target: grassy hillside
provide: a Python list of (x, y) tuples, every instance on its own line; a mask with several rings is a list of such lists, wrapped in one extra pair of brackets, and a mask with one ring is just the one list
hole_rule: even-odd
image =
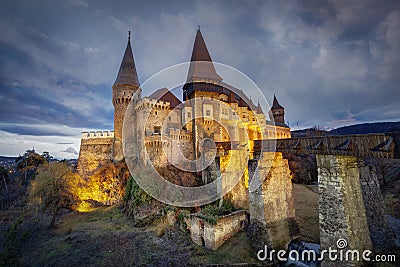
[[(193, 243), (189, 233), (176, 228), (165, 229), (165, 224), (162, 220), (152, 226), (140, 227), (135, 227), (133, 221), (122, 212), (119, 205), (108, 207), (100, 207), (93, 211), (85, 213), (65, 210), (58, 215), (54, 228), (48, 229), (39, 225), (24, 211), (0, 211), (0, 241), (3, 245), (0, 254), (4, 256), (5, 249), (9, 243), (10, 254), (15, 257), (14, 265), (33, 266), (164, 266), (179, 266), (196, 265), (205, 263), (210, 264), (245, 263), (259, 264), (255, 254), (251, 251), (249, 241), (244, 231), (240, 231), (226, 242), (216, 251), (210, 251)], [(317, 204), (317, 194), (303, 185), (293, 185), (296, 209), (296, 213), (305, 240), (315, 242), (319, 240)], [(6, 265), (7, 266), (13, 265), (10, 260)]]

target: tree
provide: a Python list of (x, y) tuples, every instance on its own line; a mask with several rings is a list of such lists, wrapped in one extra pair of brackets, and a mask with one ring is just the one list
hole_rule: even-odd
[(16, 170), (23, 174), (24, 178), (25, 181), (30, 179), (33, 175), (39, 166), (48, 161), (45, 156), (50, 157), (51, 157), (48, 153), (43, 155), (39, 155), (34, 149), (30, 150), (27, 150), (24, 154), (17, 157), (16, 162)]
[(37, 169), (36, 176), (29, 189), (29, 195), (31, 203), (34, 206), (39, 210), (52, 216), (49, 227), (53, 226), (55, 221), (56, 215), (60, 208), (73, 208), (77, 203), (79, 198), (77, 196), (74, 191), (75, 189), (73, 185), (74, 181), (78, 179), (77, 174), (73, 173), (70, 168), (66, 163), (53, 161), (55, 162), (44, 163)]
[(41, 156), (42, 157), (48, 162), (52, 161), (53, 159), (53, 155), (52, 157), (48, 151), (44, 151)]
[(0, 166), (0, 177), (3, 183), (4, 183), (4, 187), (7, 193), (8, 193), (9, 189), (8, 191), (8, 185), (6, 179), (7, 181), (8, 176), (8, 172), (6, 168), (2, 166)]

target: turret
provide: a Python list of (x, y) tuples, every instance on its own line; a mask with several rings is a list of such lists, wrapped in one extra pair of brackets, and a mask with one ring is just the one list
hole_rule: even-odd
[(284, 115), (284, 109), (279, 103), (275, 95), (274, 94), (273, 104), (270, 111), (270, 118), (274, 120), (275, 122), (276, 123), (281, 124), (285, 124)]
[(119, 70), (117, 77), (112, 88), (112, 102), (114, 106), (114, 160), (118, 161), (123, 159), (122, 142), (122, 132), (124, 116), (128, 106), (135, 92), (139, 90), (139, 95), (136, 97), (140, 98), (140, 87), (138, 79), (134, 60), (131, 46), (130, 37), (130, 30), (128, 36), (128, 41), (122, 61)]
[(206, 83), (207, 91), (216, 91), (220, 90), (220, 86), (217, 86), (217, 84), (221, 83), (222, 79), (217, 73), (206, 45), (199, 27), (197, 31), (193, 47), (189, 69), (186, 83), (183, 88), (183, 99), (186, 100), (193, 97), (194, 91), (200, 91), (204, 90), (204, 86), (201, 85)]

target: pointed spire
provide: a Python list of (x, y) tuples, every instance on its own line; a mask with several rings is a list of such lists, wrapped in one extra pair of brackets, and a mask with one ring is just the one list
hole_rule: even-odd
[(241, 107), (248, 107), (247, 103), (244, 101), (242, 97), (240, 97), (239, 104), (238, 106)]
[(200, 30), (200, 27), (198, 27), (192, 52), (190, 68), (189, 67), (188, 77), (187, 81), (193, 81), (193, 79), (199, 78), (215, 80), (220, 82), (222, 79), (217, 73), (214, 66), (206, 45)]
[(259, 114), (263, 114), (263, 111), (261, 107), (260, 103), (258, 100), (257, 113)]
[(251, 110), (255, 110), (256, 108), (256, 107), (253, 102), (251, 97), (250, 95), (249, 102), (249, 106)]
[(275, 97), (275, 93), (274, 95), (273, 104), (271, 108), (271, 110), (285, 109), (279, 104), (279, 102), (277, 100), (276, 95)]
[(211, 58), (206, 45), (203, 37), (199, 27), (197, 30), (193, 49), (191, 59), (192, 63), (194, 61), (207, 61), (212, 62)]
[(128, 41), (126, 49), (122, 60), (118, 74), (116, 79), (114, 85), (118, 84), (122, 84), (133, 85), (139, 87), (139, 83), (138, 79), (135, 65), (130, 41), (131, 32), (129, 30), (128, 32)]

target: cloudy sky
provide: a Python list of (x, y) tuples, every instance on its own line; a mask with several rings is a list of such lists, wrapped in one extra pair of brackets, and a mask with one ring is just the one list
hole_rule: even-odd
[(190, 60), (196, 27), (200, 26), (213, 60), (234, 67), (249, 76), (262, 90), (269, 103), (275, 93), (286, 110), (286, 119), (294, 129), (317, 125), (328, 128), (365, 122), (400, 120), (399, 100), (400, 96), (400, 1), (392, 1), (199, 1), (110, 1), (81, 0), (59, 1), (12, 0), (0, 2), (0, 155), (15, 156), (34, 146), (39, 152), (46, 150), (60, 158), (78, 157), (81, 130), (113, 129), (113, 107), (111, 101), (111, 87), (115, 79), (126, 44), (128, 30), (132, 30), (132, 44), (139, 78), (142, 83), (153, 74), (172, 65)]

